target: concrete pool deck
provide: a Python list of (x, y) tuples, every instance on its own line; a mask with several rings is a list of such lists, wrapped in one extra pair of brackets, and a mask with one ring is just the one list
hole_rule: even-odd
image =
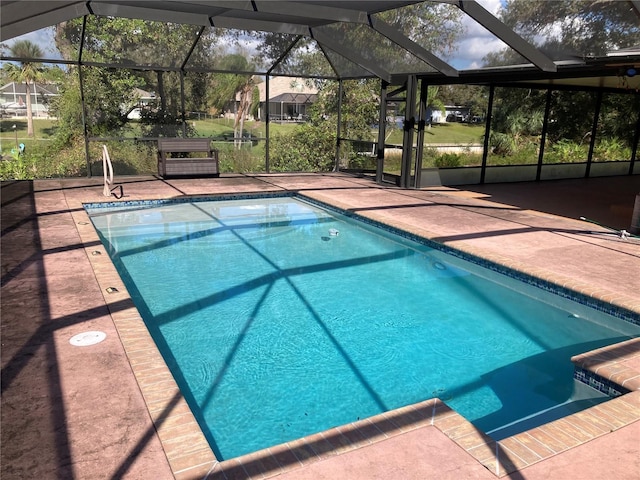
[[(606, 478), (637, 479), (640, 465), (640, 342), (632, 341), (573, 359), (582, 365), (634, 391), (580, 415), (495, 444), (435, 399), (423, 403), (236, 460), (218, 463), (196, 429), (191, 414), (139, 321), (139, 316), (82, 209), (82, 203), (106, 201), (100, 179), (67, 179), (2, 183), (2, 331), (2, 412), (1, 475), (3, 479), (161, 479), (232, 478), (331, 479), (506, 478), (533, 480), (551, 478), (594, 479)], [(128, 200), (292, 190), (404, 229), (640, 313), (640, 241), (624, 241), (604, 227), (578, 220), (580, 215), (617, 229), (628, 229), (635, 195), (640, 192), (640, 176), (457, 188), (435, 187), (411, 191), (378, 186), (369, 179), (337, 174), (315, 175), (229, 175), (218, 179), (162, 180), (153, 177), (117, 178)], [(106, 340), (94, 346), (77, 347), (68, 342), (75, 334), (97, 330), (107, 333)]]

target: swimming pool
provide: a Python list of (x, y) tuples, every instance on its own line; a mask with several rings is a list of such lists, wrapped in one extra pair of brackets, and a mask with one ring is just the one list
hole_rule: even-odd
[(445, 254), (422, 243), (402, 238), (290, 197), (233, 201), (155, 202), (87, 208), (147, 325), (220, 460), (229, 458), (437, 395), (480, 428), (498, 437), (606, 398), (572, 381), (571, 355), (638, 335), (638, 327)]

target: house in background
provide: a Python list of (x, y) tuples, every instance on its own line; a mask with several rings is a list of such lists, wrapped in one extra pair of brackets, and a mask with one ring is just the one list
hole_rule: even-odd
[[(17, 117), (26, 117), (26, 85), (22, 82), (11, 82), (0, 87), (0, 112), (2, 116)], [(48, 103), (46, 99), (60, 95), (57, 84), (31, 83), (30, 91), (32, 111), (34, 118), (49, 118)]]
[[(153, 108), (157, 108), (157, 98), (155, 93), (146, 91), (139, 88), (134, 88), (134, 94), (137, 99), (137, 104), (132, 107), (129, 107), (127, 114), (127, 118), (131, 120), (141, 118), (141, 113), (143, 109)], [(126, 106), (122, 106), (123, 110), (127, 108)]]
[[(307, 109), (317, 98), (318, 90), (306, 83), (305, 79), (288, 77), (271, 77), (269, 81), (269, 102), (266, 101), (266, 83), (262, 78), (256, 86), (259, 92), (259, 104), (256, 117), (250, 117), (255, 120), (266, 121), (268, 114), (270, 122), (304, 122), (307, 118)], [(239, 92), (234, 101), (228, 107), (224, 116), (228, 118), (234, 118), (240, 99)]]
[(307, 108), (316, 101), (318, 92), (317, 88), (309, 85), (305, 79), (288, 77), (274, 77), (269, 80), (269, 99), (266, 103), (266, 82), (261, 82), (258, 86), (260, 93), (259, 119), (265, 121), (268, 113), (270, 121), (281, 122), (301, 122), (307, 119)]

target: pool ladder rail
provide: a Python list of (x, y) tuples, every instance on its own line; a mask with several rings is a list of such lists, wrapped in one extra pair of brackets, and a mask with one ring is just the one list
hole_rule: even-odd
[[(629, 232), (624, 229), (620, 230), (613, 228), (598, 222), (594, 220), (589, 219), (581, 215), (580, 220), (597, 225), (606, 229), (607, 229), (613, 233), (620, 239), (624, 241), (631, 240), (640, 240), (640, 235), (636, 235), (638, 227), (635, 227), (633, 222)], [(633, 214), (640, 216), (640, 214)], [(637, 202), (639, 206), (640, 202)]]
[[(110, 157), (108, 151), (107, 146), (103, 144), (103, 153), (102, 157), (103, 163), (103, 171), (104, 181), (103, 196), (109, 197), (113, 194), (118, 200), (124, 196), (123, 191), (122, 185), (117, 185), (111, 189), (110, 187), (113, 183), (113, 169)], [(112, 192), (117, 189), (119, 189), (119, 195)]]

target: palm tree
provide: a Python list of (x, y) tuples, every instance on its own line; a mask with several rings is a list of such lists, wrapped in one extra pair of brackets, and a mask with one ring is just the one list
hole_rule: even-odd
[[(8, 78), (16, 82), (24, 82), (26, 87), (27, 130), (27, 136), (34, 136), (33, 119), (33, 115), (31, 101), (31, 84), (35, 84), (36, 81), (41, 81), (44, 77), (43, 69), (35, 63), (23, 59), (18, 65), (11, 63), (6, 63), (4, 68)], [(17, 40), (9, 49), (12, 56), (24, 59), (34, 59), (42, 57), (43, 53), (39, 46), (28, 40)]]
[[(437, 110), (443, 112), (444, 115), (445, 110), (445, 106), (441, 99), (438, 98), (439, 91), (439, 87), (435, 86), (429, 86), (427, 90), (426, 107), (429, 110), (433, 111)], [(428, 128), (431, 129), (432, 122), (428, 120)]]
[(243, 134), (245, 117), (248, 115), (252, 102), (254, 89), (256, 85), (256, 77), (252, 75), (242, 77), (241, 80), (237, 86), (237, 92), (239, 95), (239, 101), (234, 124), (234, 143), (238, 149), (242, 146), (241, 139)]
[[(224, 73), (220, 73), (215, 76), (215, 88), (212, 88), (211, 103), (219, 108), (223, 108), (231, 100), (239, 99), (235, 113), (234, 132), (234, 144), (237, 148), (241, 148), (241, 140), (245, 118), (251, 108), (254, 89), (258, 82), (258, 78), (249, 73), (240, 73), (236, 74)], [(229, 54), (221, 59), (220, 64), (221, 68), (228, 71), (249, 72), (256, 69), (242, 54)]]

